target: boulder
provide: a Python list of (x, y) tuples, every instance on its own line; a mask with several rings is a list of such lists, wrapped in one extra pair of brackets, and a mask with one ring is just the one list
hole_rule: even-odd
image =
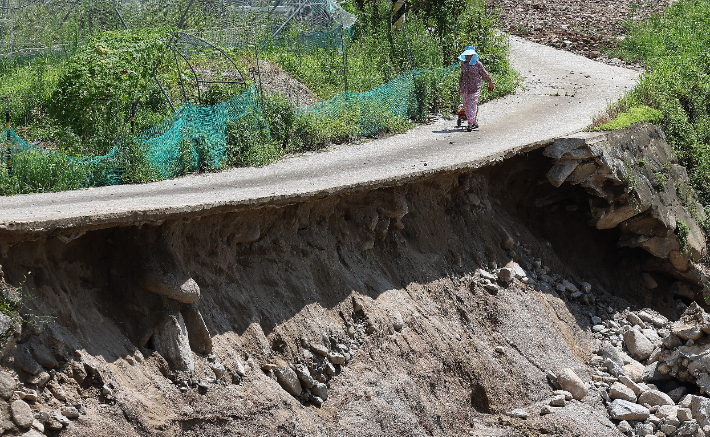
[(630, 402), (636, 402), (637, 397), (633, 390), (623, 384), (619, 382), (615, 382), (609, 389), (609, 397), (613, 399), (621, 399), (626, 400)]
[(692, 412), (690, 408), (685, 408), (679, 407), (676, 413), (679, 420), (682, 422), (688, 421), (693, 419)]
[(643, 381), (644, 371), (644, 366), (640, 365), (639, 363), (635, 362), (636, 363), (631, 363), (623, 366), (622, 369), (627, 376), (635, 382), (639, 382)]
[(312, 378), (306, 365), (302, 364), (294, 365), (294, 370), (296, 374), (301, 382), (302, 386), (307, 388), (311, 388), (318, 383)]
[(203, 318), (195, 303), (182, 305), (181, 311), (187, 331), (189, 340), (190, 347), (197, 353), (204, 354), (208, 354), (212, 353), (212, 340)]
[(15, 353), (15, 358), (14, 362), (16, 367), (32, 375), (36, 375), (41, 372), (42, 372), (43, 368), (37, 362), (32, 355), (27, 345), (23, 344), (17, 346)]
[(324, 357), (328, 355), (329, 349), (325, 346), (318, 344), (314, 344), (310, 345), (310, 350), (315, 353), (319, 355)]
[(643, 404), (647, 404), (652, 406), (657, 405), (675, 405), (672, 399), (665, 393), (659, 390), (650, 390), (641, 394), (638, 398), (638, 403)]
[(341, 365), (345, 364), (345, 358), (342, 354), (335, 352), (329, 352), (327, 356), (332, 363), (337, 365)]
[(498, 271), (497, 278), (499, 280), (503, 282), (509, 282), (513, 279), (515, 274), (513, 270), (509, 268), (505, 267)]
[(549, 405), (551, 406), (558, 407), (564, 407), (566, 404), (565, 396), (563, 395), (556, 395), (549, 401)]
[(642, 378), (643, 381), (653, 383), (666, 381), (672, 379), (672, 376), (668, 374), (665, 374), (659, 370), (661, 363), (655, 362), (650, 364), (643, 369)]
[(624, 366), (624, 361), (622, 357), (621, 353), (617, 348), (607, 341), (605, 341), (602, 345), (600, 352), (601, 356), (612, 361), (620, 367)]
[(624, 384), (627, 387), (632, 390), (635, 395), (637, 396), (641, 394), (644, 390), (637, 384), (627, 376), (625, 375), (620, 375), (618, 378), (620, 383)]
[(695, 324), (688, 324), (680, 322), (676, 322), (671, 328), (671, 332), (678, 337), (685, 340), (691, 340), (695, 341), (699, 339), (703, 336), (703, 332), (699, 326)]
[(220, 379), (225, 373), (226, 369), (223, 364), (218, 361), (214, 361), (216, 362), (210, 362), (209, 365), (214, 374), (216, 379)]
[(642, 421), (646, 419), (650, 416), (650, 412), (648, 408), (642, 406), (622, 399), (616, 399), (609, 405), (608, 410), (611, 418), (615, 420), (631, 420)]
[(13, 376), (9, 373), (4, 371), (0, 371), (0, 398), (7, 400), (11, 398), (17, 386), (17, 384)]
[(34, 420), (34, 415), (30, 407), (27, 403), (22, 400), (16, 400), (10, 403), (10, 409), (12, 416), (13, 420), (18, 427), (23, 428), (30, 428)]
[(70, 406), (63, 406), (61, 409), (61, 414), (67, 418), (70, 419), (75, 419), (79, 417), (80, 416), (79, 412), (76, 407)]
[(326, 384), (318, 382), (311, 389), (311, 393), (324, 401), (327, 400), (328, 396), (328, 390)]
[(636, 359), (643, 360), (649, 357), (655, 348), (652, 342), (640, 331), (636, 329), (629, 329), (624, 335), (624, 343), (631, 353)]
[(302, 392), (302, 387), (300, 383), (299, 379), (295, 371), (288, 367), (280, 367), (274, 371), (274, 373), (280, 385), (289, 393), (294, 396), (298, 397)]
[(3, 400), (0, 400), (0, 435), (5, 435), (5, 431), (16, 430), (16, 426), (12, 419), (12, 415), (9, 404)]
[(200, 297), (200, 288), (196, 282), (187, 274), (178, 270), (165, 272), (166, 268), (155, 267), (155, 264), (150, 264), (138, 277), (139, 284), (144, 288), (153, 293), (163, 295), (178, 302), (185, 303), (193, 303), (198, 301)]
[(155, 328), (153, 336), (153, 342), (155, 349), (170, 365), (175, 370), (192, 372), (194, 369), (194, 363), (187, 330), (183, 317), (176, 305), (168, 309), (168, 313), (164, 320)]
[(352, 296), (353, 313), (354, 312), (358, 312), (362, 310), (363, 310), (363, 305), (361, 301), (358, 297), (354, 296)]
[(575, 373), (572, 369), (564, 368), (558, 373), (557, 378), (558, 383), (562, 389), (571, 393), (574, 399), (581, 400), (588, 394), (588, 389), (580, 378)]
[(703, 426), (710, 425), (710, 399), (702, 396), (688, 395), (692, 398), (690, 398), (690, 408), (692, 415), (693, 419), (697, 420), (701, 427)]

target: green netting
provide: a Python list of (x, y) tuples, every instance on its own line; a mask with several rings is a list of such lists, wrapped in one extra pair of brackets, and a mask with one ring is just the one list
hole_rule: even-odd
[[(24, 153), (32, 153), (65, 157), (68, 163), (84, 176), (83, 186), (115, 185), (127, 182), (124, 176), (129, 169), (130, 161), (123, 158), (129, 143), (141, 150), (156, 179), (167, 179), (194, 171), (201, 167), (217, 169), (223, 168), (226, 156), (226, 127), (228, 122), (248, 121), (247, 126), (252, 126), (254, 130), (268, 130), (259, 106), (257, 88), (253, 86), (236, 97), (219, 105), (201, 106), (185, 103), (161, 123), (137, 135), (128, 143), (119, 143), (106, 155), (90, 157), (71, 157), (30, 144), (21, 139), (12, 129), (3, 131), (2, 136), (5, 146), (0, 160), (6, 164), (8, 155), (13, 156)], [(331, 119), (343, 118), (355, 123), (357, 135), (368, 136), (381, 131), (387, 120), (412, 118), (420, 110), (415, 91), (415, 79), (418, 75), (430, 73), (447, 74), (460, 65), (456, 63), (448, 67), (436, 70), (411, 70), (401, 74), (391, 81), (365, 93), (342, 93), (326, 101), (298, 108), (299, 112)], [(8, 133), (9, 137), (10, 153), (6, 152)]]
[[(224, 103), (211, 106), (199, 106), (188, 103), (183, 104), (176, 112), (159, 124), (137, 135), (134, 140), (140, 143), (140, 149), (144, 150), (145, 156), (157, 179), (167, 179), (197, 170), (200, 165), (218, 170), (223, 167), (226, 146), (225, 135), (227, 120), (236, 121), (252, 117), (251, 124), (262, 129), (264, 122), (257, 115), (257, 90), (253, 86), (242, 94)], [(127, 147), (125, 143), (118, 143), (107, 155), (88, 157), (79, 157), (67, 156), (68, 161), (78, 166), (80, 171), (87, 176), (84, 186), (114, 185), (124, 183), (122, 176), (126, 171), (125, 162), (120, 161), (121, 148)], [(46, 154), (62, 155), (61, 153), (47, 150), (25, 142), (10, 128), (9, 133), (10, 153), (5, 140), (1, 161), (6, 164), (8, 158), (30, 151)], [(8, 129), (1, 133), (2, 139), (8, 139)]]

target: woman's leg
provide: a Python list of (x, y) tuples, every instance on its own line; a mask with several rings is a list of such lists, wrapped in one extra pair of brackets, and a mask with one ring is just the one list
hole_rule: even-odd
[(481, 88), (477, 88), (479, 89), (473, 94), (471, 94), (472, 101), (471, 104), (471, 110), (472, 114), (471, 116), (467, 116), (469, 120), (469, 124), (474, 125), (478, 125), (477, 121), (478, 103), (481, 91)]
[(463, 93), (462, 96), (464, 110), (466, 114), (469, 126), (473, 124), (475, 116), (474, 107), (474, 94)]

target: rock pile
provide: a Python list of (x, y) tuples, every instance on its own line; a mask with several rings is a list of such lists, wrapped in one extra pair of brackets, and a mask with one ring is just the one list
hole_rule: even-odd
[(710, 399), (707, 395), (710, 369), (710, 317), (697, 303), (692, 303), (677, 322), (672, 322), (651, 310), (625, 311), (605, 320), (595, 316), (592, 319), (597, 351), (589, 363), (597, 369), (590, 386), (599, 390), (607, 405), (610, 417), (618, 422), (618, 429), (629, 436), (704, 436), (710, 434)]
[[(328, 382), (336, 375), (351, 361), (355, 349), (363, 337), (376, 332), (376, 328), (365, 312), (365, 305), (359, 297), (352, 296), (352, 319), (354, 323), (346, 327), (346, 331), (349, 338), (341, 338), (324, 332), (319, 340), (314, 341), (307, 338), (301, 338), (302, 357), (298, 358), (296, 363), (279, 363), (269, 360), (261, 365), (261, 369), (269, 376), (276, 380), (285, 391), (305, 403), (309, 402), (319, 407), (328, 399)], [(404, 324), (401, 314), (397, 313), (391, 315), (392, 328), (396, 331), (402, 331)]]
[(80, 403), (73, 405), (65, 405), (56, 411), (38, 411), (32, 407), (38, 400), (37, 390), (31, 389), (20, 383), (15, 375), (5, 371), (0, 371), (0, 434), (23, 433), (22, 435), (42, 435), (46, 431), (58, 431), (69, 425), (70, 421), (86, 414), (86, 408)]

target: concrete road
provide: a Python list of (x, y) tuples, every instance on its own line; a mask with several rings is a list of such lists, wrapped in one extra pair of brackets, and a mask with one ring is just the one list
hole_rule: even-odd
[(317, 195), (323, 195), (402, 182), (447, 169), (473, 168), (548, 140), (580, 131), (598, 114), (637, 83), (638, 72), (595, 62), (588, 59), (511, 36), (511, 64), (526, 78), (517, 93), (481, 106), (479, 112), (480, 130), (469, 133), (455, 127), (455, 120), (439, 119), (432, 124), (420, 126), (404, 134), (357, 144), (332, 147), (326, 151), (289, 158), (263, 168), (239, 168), (213, 174), (205, 174), (148, 184), (102, 187), (63, 193), (25, 195), (0, 198), (0, 229), (22, 232), (44, 232), (60, 229), (82, 229), (148, 222), (191, 213), (204, 213), (210, 210), (291, 200)]

